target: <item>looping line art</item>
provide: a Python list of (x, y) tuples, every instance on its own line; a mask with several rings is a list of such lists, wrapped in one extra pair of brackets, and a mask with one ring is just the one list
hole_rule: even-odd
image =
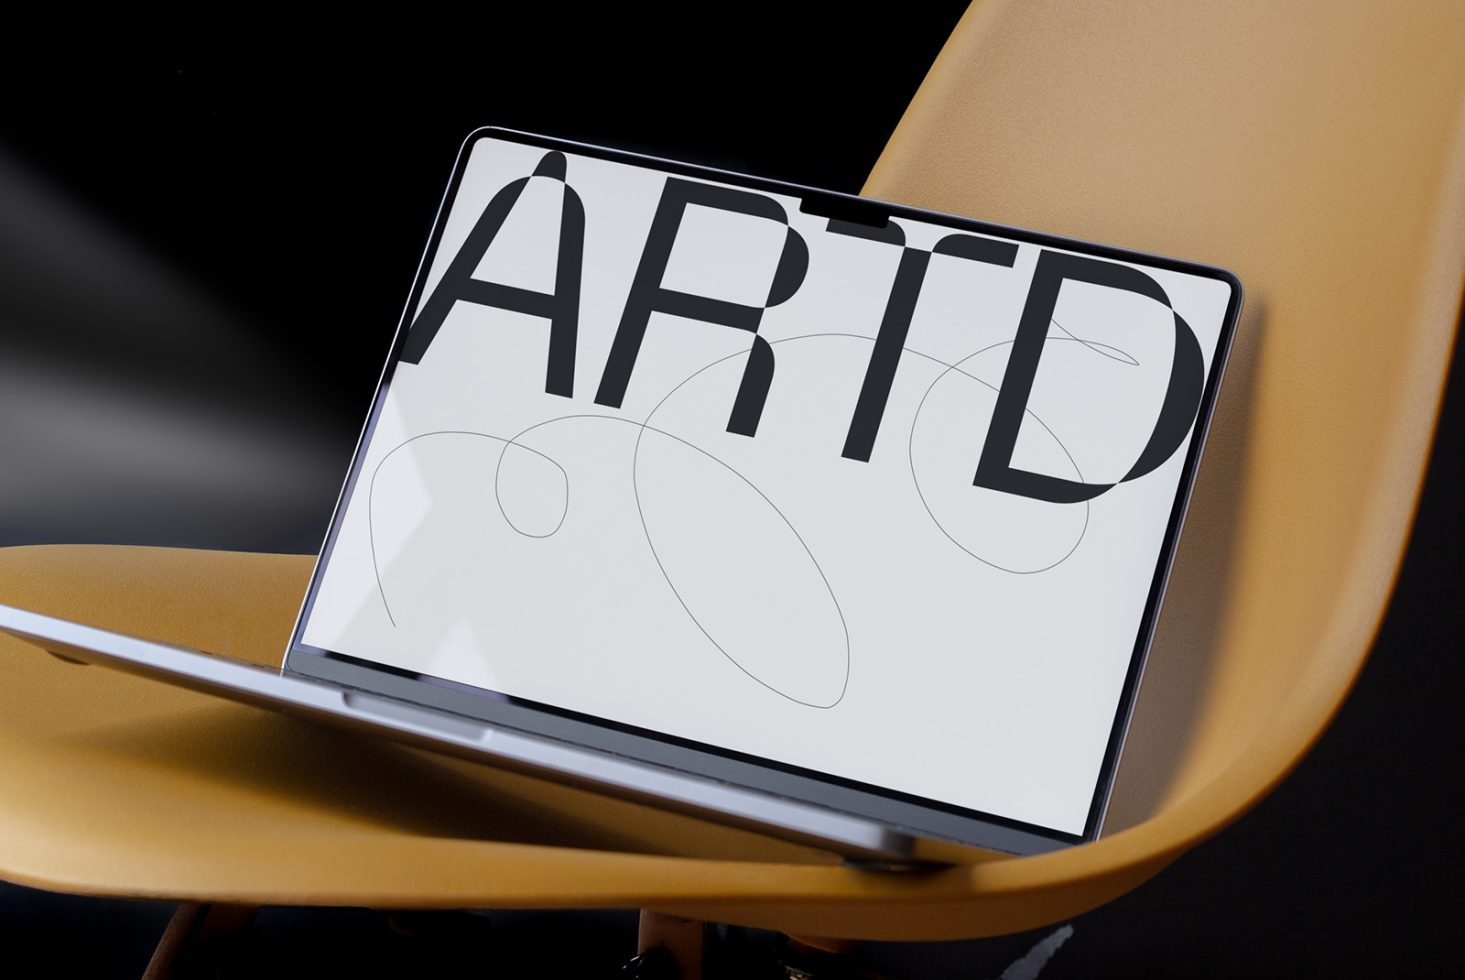
[[(392, 627), (399, 626), (387, 596), (376, 546), (375, 513), (376, 483), (384, 467), (397, 453), (420, 440), (455, 437), (486, 440), (500, 444), (494, 475), (494, 498), (500, 514), (510, 529), (529, 539), (547, 539), (560, 532), (569, 514), (571, 482), (567, 469), (553, 457), (522, 442), (527, 436), (550, 427), (575, 422), (609, 423), (634, 426), (637, 431), (632, 457), (631, 482), (642, 535), (670, 591), (696, 627), (719, 652), (742, 673), (771, 692), (794, 703), (824, 711), (839, 705), (848, 691), (851, 663), (849, 628), (843, 610), (825, 572), (798, 529), (769, 496), (737, 469), (693, 442), (651, 424), (658, 412), (677, 392), (704, 373), (728, 361), (749, 355), (741, 350), (708, 363), (667, 391), (642, 421), (594, 413), (569, 414), (541, 421), (507, 437), (473, 430), (447, 429), (417, 434), (389, 450), (374, 467), (368, 486), (368, 539), (378, 593)], [(826, 703), (802, 699), (783, 691), (745, 666), (709, 630), (692, 609), (667, 568), (648, 525), (642, 499), (640, 470), (642, 445), (647, 432), (673, 440), (716, 463), (756, 493), (789, 529), (818, 573), (836, 611), (843, 634), (844, 668), (838, 695)], [(538, 534), (519, 527), (504, 506), (502, 484), (504, 460), (510, 449), (523, 450), (541, 458), (557, 470), (564, 488), (563, 507), (552, 529)], [(1091, 502), (1084, 501), (1084, 524), (1072, 546), (1058, 560), (1038, 569), (1012, 569), (983, 557), (951, 535), (934, 513), (916, 474), (913, 445), (919, 420), (930, 394), (945, 377), (954, 372), (976, 382), (995, 393), (1001, 389), (962, 367), (973, 359), (1014, 343), (1010, 340), (989, 345), (951, 363), (906, 346), (904, 352), (931, 362), (944, 369), (924, 392), (913, 415), (907, 441), (907, 453), (914, 489), (932, 523), (949, 542), (974, 560), (1009, 574), (1033, 574), (1051, 569), (1067, 560), (1079, 547), (1088, 529)], [(1132, 367), (1140, 363), (1122, 349), (1074, 335), (1055, 320), (1053, 324), (1066, 336), (1048, 338), (1052, 341), (1076, 343), (1093, 352)], [(872, 338), (854, 333), (820, 332), (767, 341), (771, 346), (815, 339), (842, 338), (875, 343)], [(1025, 413), (1053, 439), (1081, 481), (1084, 477), (1071, 453), (1049, 426), (1030, 409)]]

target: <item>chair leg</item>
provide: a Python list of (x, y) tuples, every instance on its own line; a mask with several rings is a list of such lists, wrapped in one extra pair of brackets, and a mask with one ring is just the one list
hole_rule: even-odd
[(631, 976), (644, 976), (649, 980), (665, 976), (677, 980), (701, 980), (705, 922), (667, 915), (643, 909), (640, 913), (637, 942), (637, 956), (628, 969)]
[(258, 910), (257, 906), (208, 903), (182, 903), (168, 923), (142, 976), (143, 980), (179, 980), (203, 969), (217, 952), (223, 941), (243, 931), (253, 919)]

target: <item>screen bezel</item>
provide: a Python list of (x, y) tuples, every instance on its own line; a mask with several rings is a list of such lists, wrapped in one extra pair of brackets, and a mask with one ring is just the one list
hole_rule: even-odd
[[(394, 337), (287, 648), (284, 672), (411, 701), (480, 720), (878, 820), (902, 830), (1016, 854), (1037, 853), (1096, 839), (1101, 827), (1128, 724), (1240, 310), (1243, 289), (1238, 278), (1226, 269), (769, 179), (621, 150), (491, 126), (473, 130), (460, 148)], [(851, 780), (443, 679), (406, 671), (305, 644), (301, 639), (388, 391), (411, 322), (473, 148), (485, 137), (799, 198), (808, 212), (828, 216), (883, 214), (1024, 243), (1186, 273), (1227, 283), (1230, 294), (1141, 620), (1083, 831), (1075, 834)]]

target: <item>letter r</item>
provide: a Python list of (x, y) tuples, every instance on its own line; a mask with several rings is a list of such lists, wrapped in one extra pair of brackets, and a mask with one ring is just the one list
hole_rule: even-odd
[(657, 311), (754, 333), (749, 357), (727, 426), (729, 432), (750, 436), (755, 435), (773, 375), (774, 359), (769, 343), (757, 334), (764, 311), (789, 299), (803, 282), (808, 262), (807, 246), (799, 234), (789, 227), (764, 305), (752, 306), (695, 295), (662, 287), (662, 281), (686, 207), (693, 204), (776, 221), (788, 226), (788, 217), (779, 203), (763, 194), (671, 177), (666, 181), (594, 401), (616, 409), (622, 404), (652, 311)]

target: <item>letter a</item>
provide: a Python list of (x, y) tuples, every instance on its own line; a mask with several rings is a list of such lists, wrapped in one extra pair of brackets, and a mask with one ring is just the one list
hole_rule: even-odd
[(583, 205), (576, 191), (566, 183), (566, 159), (562, 153), (554, 151), (544, 154), (532, 176), (547, 177), (565, 183), (564, 188), (554, 293), (547, 294), (479, 279), (472, 275), (532, 177), (521, 178), (502, 188), (489, 202), (409, 330), (400, 359), (413, 364), (420, 363), (452, 308), (460, 300), (549, 319), (550, 329), (545, 392), (571, 398), (573, 390), (585, 217)]

